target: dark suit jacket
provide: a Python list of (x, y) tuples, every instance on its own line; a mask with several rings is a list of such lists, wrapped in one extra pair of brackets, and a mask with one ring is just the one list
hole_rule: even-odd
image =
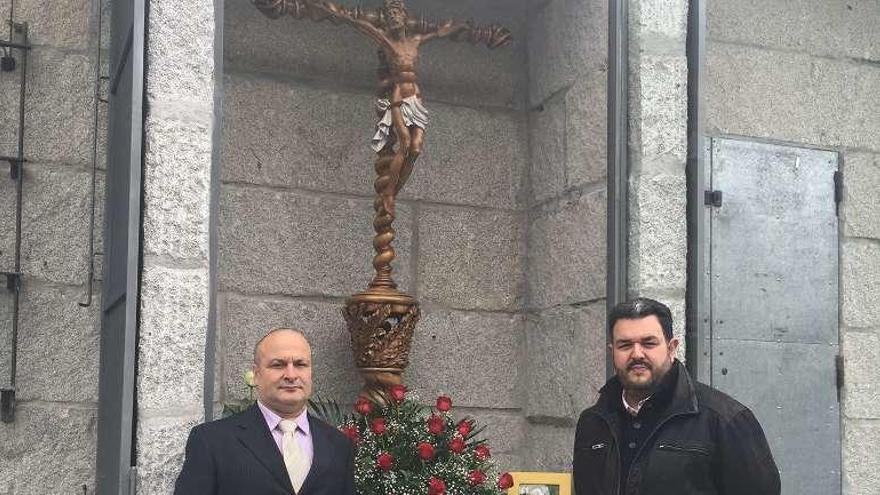
[[(185, 462), (175, 485), (174, 495), (290, 495), (295, 493), (286, 471), (283, 459), (258, 407), (255, 404), (244, 412), (224, 419), (199, 425), (193, 428), (187, 441)], [(354, 450), (351, 441), (335, 428), (309, 414), (309, 421), (314, 449), (312, 465), (298, 495), (354, 495)]]

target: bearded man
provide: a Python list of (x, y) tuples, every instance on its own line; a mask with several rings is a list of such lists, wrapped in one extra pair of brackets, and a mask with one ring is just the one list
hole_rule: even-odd
[(610, 345), (616, 374), (601, 390), (596, 404), (582, 413), (577, 426), (574, 449), (573, 475), (576, 495), (780, 495), (780, 476), (761, 426), (748, 408), (721, 392), (691, 379), (682, 363), (674, 357), (679, 341), (673, 336), (671, 312), (667, 306), (653, 299), (640, 298), (618, 304), (609, 314)]

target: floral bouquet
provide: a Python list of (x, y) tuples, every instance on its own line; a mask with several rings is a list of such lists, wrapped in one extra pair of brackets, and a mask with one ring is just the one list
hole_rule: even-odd
[[(451, 416), (452, 400), (446, 396), (438, 397), (434, 408), (421, 405), (417, 399), (407, 396), (407, 388), (403, 385), (394, 385), (387, 391), (387, 404), (383, 405), (372, 402), (362, 397), (356, 401), (353, 414), (343, 414), (335, 402), (318, 399), (308, 401), (311, 413), (337, 426), (356, 446), (355, 471), (356, 488), (359, 495), (501, 495), (514, 484), (510, 473), (498, 474), (492, 461), (489, 447), (479, 436), (486, 427), (476, 427), (474, 419), (468, 418), (455, 422)], [(241, 412), (254, 403), (254, 384), (252, 371), (243, 375), (249, 390), (249, 398), (224, 404), (223, 417)]]
[(497, 474), (487, 444), (477, 437), (485, 428), (477, 428), (473, 419), (466, 418), (456, 423), (451, 416), (452, 400), (445, 396), (438, 397), (434, 408), (422, 406), (416, 399), (407, 397), (407, 388), (401, 384), (389, 388), (387, 405), (380, 405), (363, 398), (358, 399), (354, 407), (355, 414), (340, 418), (342, 422), (336, 426), (356, 444), (355, 477), (358, 495), (500, 495), (514, 483), (509, 473)]

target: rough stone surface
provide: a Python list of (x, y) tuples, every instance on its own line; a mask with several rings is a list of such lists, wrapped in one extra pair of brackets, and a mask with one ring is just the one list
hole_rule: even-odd
[(201, 404), (204, 378), (205, 344), (208, 310), (208, 269), (180, 269), (157, 266), (145, 261), (141, 282), (138, 375), (138, 407), (148, 409), (172, 408), (182, 405)]
[(877, 372), (875, 364), (880, 360), (880, 332), (845, 332), (843, 340), (843, 353), (846, 371), (844, 412), (847, 418), (880, 419), (880, 393), (877, 389)]
[[(264, 78), (254, 78), (235, 75), (227, 77), (223, 159), (223, 180), (231, 182), (240, 182), (373, 196), (374, 166), (375, 155), (369, 147), (375, 124), (374, 97), (367, 93), (312, 88), (304, 85)], [(524, 120), (519, 113), (501, 110), (473, 109), (429, 101), (425, 102), (430, 114), (430, 121), (423, 152), (401, 197), (435, 201), (512, 208), (516, 206), (525, 160), (526, 141)], [(474, 167), (475, 162), (485, 166)]]
[(10, 291), (0, 291), (0, 344), (0, 378), (0, 387), (6, 387), (11, 385), (11, 355), (13, 300), (13, 296)]
[[(12, 109), (12, 111), (7, 111), (0, 115), (0, 154), (7, 156), (14, 156), (17, 150), (18, 114), (20, 89), (20, 77), (18, 71), (14, 72), (4, 72), (0, 71), (0, 103), (3, 109)], [(0, 10), (1, 13), (7, 9)]]
[(524, 248), (521, 233), (521, 218), (518, 214), (494, 210), (483, 210), (453, 207), (424, 207), (419, 218), (419, 298), (427, 302), (441, 304), (461, 309), (515, 310), (522, 300), (522, 255)]
[(630, 112), (631, 142), (635, 144), (635, 151), (641, 158), (642, 163), (649, 160), (679, 161), (683, 164), (687, 154), (687, 60), (683, 53), (679, 55), (655, 55), (644, 53), (639, 56), (637, 81), (631, 89), (631, 104), (634, 108)]
[(842, 303), (841, 316), (843, 324), (850, 327), (880, 327), (880, 308), (876, 303), (880, 294), (880, 243), (867, 241), (846, 241), (842, 242), (841, 265), (841, 295)]
[(594, 403), (598, 392), (605, 380), (606, 337), (604, 300), (582, 307), (563, 306), (529, 316), (526, 325), (527, 372), (523, 376), (525, 382), (523, 386), (527, 394), (524, 406), (525, 417), (552, 418), (574, 422), (582, 410)]
[(144, 253), (148, 255), (162, 255), (177, 258), (207, 259), (211, 156), (211, 125), (191, 122), (184, 122), (151, 117), (146, 120), (145, 129), (143, 232)]
[(145, 62), (149, 68), (146, 72), (146, 91), (149, 98), (161, 100), (189, 100), (209, 105), (213, 99), (214, 41), (214, 5), (212, 0), (150, 0), (149, 5), (148, 27), (149, 37)]
[(8, 180), (4, 180), (0, 182), (0, 207), (5, 214), (0, 215), (0, 266), (2, 271), (12, 271), (14, 267), (15, 233), (15, 222), (16, 194), (15, 182)]
[(686, 283), (687, 226), (686, 221), (686, 180), (683, 172), (680, 176), (664, 174), (642, 177), (631, 185), (631, 193), (635, 204), (630, 210), (629, 276), (631, 289), (638, 292), (661, 288), (684, 288)]
[[(248, 2), (227, 2), (225, 14), (225, 61), (227, 70), (275, 73), (321, 85), (338, 85), (373, 90), (377, 64), (375, 44), (349, 28), (304, 20), (298, 21), (291, 17), (269, 20)], [(425, 14), (428, 19), (473, 19), (479, 23), (503, 23), (514, 32), (514, 44), (495, 50), (488, 50), (483, 46), (441, 41), (425, 45), (421, 50), (417, 70), (422, 91), (427, 98), (473, 105), (518, 106), (525, 79), (521, 69), (524, 58), (525, 29), (523, 25), (525, 1), (493, 0), (485, 2), (471, 2), (457, 0), (446, 2), (408, 2), (408, 11), (414, 15)]]
[(706, 67), (706, 97), (707, 131), (770, 138), (812, 144), (870, 149), (880, 149), (880, 99), (875, 97), (880, 91), (880, 69), (874, 66), (812, 57), (801, 54), (780, 52), (715, 42), (708, 45)]
[(82, 284), (87, 280), (89, 257), (88, 251), (91, 189), (89, 173), (68, 167), (46, 166), (27, 164), (23, 187), (22, 226), (22, 270), (28, 278), (35, 278), (65, 284)]
[(683, 51), (687, 28), (688, 1), (684, 0), (641, 0), (633, 4), (633, 12), (631, 18), (636, 24), (629, 28), (638, 33), (643, 43), (659, 39), (664, 39), (677, 42), (672, 45)]
[[(297, 295), (321, 295), (343, 297), (365, 289), (373, 275), (371, 240), (374, 234), (372, 227), (373, 210), (371, 200), (346, 198), (228, 185), (221, 191), (220, 205), (219, 280), (221, 289), (249, 293)], [(398, 203), (395, 227), (398, 234), (393, 244), (398, 255), (394, 263), (394, 277), (402, 291), (410, 287), (411, 210), (405, 205)]]
[(876, 20), (880, 17), (880, 4), (872, 0), (855, 0), (844, 2), (830, 2), (822, 0), (790, 0), (779, 2), (770, 2), (758, 0), (738, 0), (734, 1), (717, 1), (708, 3), (707, 14), (708, 37), (713, 40), (733, 42), (807, 52), (816, 55), (848, 57), (857, 59), (880, 60), (880, 33), (875, 27)]
[(534, 6), (529, 14), (530, 18), (528, 37), (529, 83), (528, 99), (530, 108), (536, 106), (558, 91), (570, 86), (588, 71), (606, 67), (607, 58), (607, 2), (599, 0), (552, 0)]
[[(32, 162), (51, 161), (76, 164), (90, 164), (92, 151), (93, 103), (94, 89), (93, 82), (94, 70), (89, 56), (46, 47), (31, 51), (28, 60), (27, 88), (26, 95), (25, 157)], [(0, 129), (16, 129), (18, 116), (18, 111), (0, 114)], [(14, 89), (1, 99), (5, 108), (18, 108), (18, 84), (16, 80)], [(4, 131), (9, 144), (3, 146), (4, 152), (15, 154), (15, 134)]]
[(21, 401), (32, 400), (71, 402), (96, 402), (98, 398), (98, 385), (100, 298), (94, 298), (91, 306), (87, 308), (80, 307), (77, 303), (86, 299), (81, 288), (54, 288), (25, 284), (21, 297), (19, 328), (16, 399)]
[(593, 183), (605, 181), (607, 166), (606, 144), (607, 140), (607, 76), (606, 69), (590, 71), (569, 88), (565, 96), (566, 106), (566, 183), (568, 187), (577, 187)]
[(575, 192), (535, 211), (529, 221), (527, 273), (527, 307), (537, 309), (557, 305), (588, 301), (603, 297), (605, 292), (606, 198), (605, 191), (600, 191), (584, 193)]
[(306, 335), (312, 348), (314, 389), (321, 397), (334, 400), (341, 404), (353, 403), (362, 382), (355, 368), (350, 343), (350, 339), (342, 313), (343, 302), (314, 302), (286, 298), (246, 297), (224, 293), (221, 311), (220, 331), (223, 343), (222, 357), (224, 382), (216, 387), (223, 390), (227, 399), (242, 399), (249, 396), (241, 374), (252, 367), (253, 349), (257, 341), (271, 329), (279, 327), (291, 327), (301, 329)]
[(197, 415), (170, 418), (148, 418), (139, 420), (137, 427), (137, 493), (155, 495), (172, 493), (174, 484), (183, 463), (185, 446), (190, 428), (202, 421), (202, 417)]
[(846, 422), (844, 427), (843, 454), (843, 493), (850, 495), (874, 495), (880, 483), (880, 456), (875, 455), (880, 449), (880, 421), (874, 420), (851, 420)]
[(331, 192), (344, 192), (370, 196), (373, 191), (372, 183), (375, 178), (373, 163), (375, 155), (369, 147), (374, 122), (373, 97), (366, 93), (349, 93), (308, 87), (277, 80), (228, 75), (225, 84), (222, 174), (223, 181), (290, 187)]
[(464, 312), (423, 308), (422, 319), (416, 330), (411, 352), (411, 364), (404, 376), (407, 384), (423, 399), (430, 400), (440, 394), (446, 394), (453, 398), (455, 404), (466, 407), (503, 408), (519, 408), (521, 398), (517, 389), (518, 372), (521, 367), (524, 317), (518, 314)]
[(94, 489), (95, 454), (97, 433), (97, 414), (94, 409), (78, 408), (48, 407), (19, 402), (16, 411), (16, 421), (10, 425), (4, 424), (0, 430), (0, 444), (12, 454), (11, 470), (0, 476), (0, 493), (4, 493), (3, 481), (11, 482), (11, 490), (7, 493), (24, 494), (65, 493), (82, 493), (82, 486), (86, 485), (91, 493)]
[(524, 114), (503, 110), (477, 109), (445, 105), (430, 106), (432, 122), (427, 132), (424, 150), (401, 197), (437, 202), (462, 204), (509, 209), (515, 209), (518, 205), (521, 183), (526, 170), (526, 162), (528, 155), (528, 136)]
[(880, 239), (880, 197), (876, 194), (880, 181), (880, 155), (861, 153), (849, 153), (844, 156), (843, 164), (844, 182), (844, 199), (842, 207), (844, 221), (843, 226), (844, 235), (852, 237), (862, 237)]
[(530, 423), (527, 430), (526, 440), (523, 446), (522, 453), (523, 461), (530, 471), (571, 472), (572, 468), (572, 460), (575, 430), (574, 426), (559, 426)]
[(564, 97), (549, 98), (536, 110), (529, 112), (531, 202), (540, 202), (556, 196), (564, 190), (567, 184), (566, 177), (566, 135), (568, 131), (566, 125), (567, 110)]
[[(94, 15), (92, 11), (94, 3), (87, 0), (64, 0), (49, 2), (44, 2), (32, 0), (15, 1), (15, 13), (14, 18), (16, 22), (27, 22), (30, 43), (41, 47), (49, 45), (57, 48), (88, 50), (90, 34), (93, 27)], [(4, 19), (8, 19), (8, 6), (0, 2), (0, 12)], [(3, 40), (8, 38), (6, 23), (4, 21)]]

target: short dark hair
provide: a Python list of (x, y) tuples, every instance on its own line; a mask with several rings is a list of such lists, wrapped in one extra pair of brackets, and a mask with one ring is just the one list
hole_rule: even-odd
[(653, 315), (657, 317), (660, 323), (665, 338), (668, 341), (673, 338), (673, 320), (669, 307), (658, 301), (648, 298), (640, 297), (617, 304), (611, 311), (608, 318), (608, 335), (613, 341), (613, 329), (616, 322), (622, 319), (640, 319)]

